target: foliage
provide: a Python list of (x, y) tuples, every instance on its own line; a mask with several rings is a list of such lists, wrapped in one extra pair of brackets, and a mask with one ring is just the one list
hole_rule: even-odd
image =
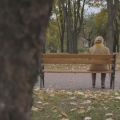
[(46, 41), (46, 51), (50, 50), (48, 51), (52, 52), (56, 52), (57, 50), (57, 48), (58, 50), (60, 46), (59, 43), (59, 38), (58, 29), (57, 22), (54, 18), (50, 20), (48, 30), (47, 28)]
[(94, 14), (90, 14), (92, 15), (88, 15), (84, 20), (84, 24), (83, 33), (84, 38), (86, 38), (88, 40), (89, 44), (90, 47), (91, 45), (93, 40), (96, 35), (96, 30), (95, 19), (95, 15)]
[(85, 37), (88, 41), (89, 43), (90, 41), (89, 46), (93, 45), (92, 44), (94, 39), (97, 35), (103, 35), (101, 36), (106, 37), (107, 27), (107, 11), (106, 9), (102, 9), (99, 13), (87, 15), (84, 20), (84, 26), (83, 33), (84, 39)]
[(87, 0), (87, 4), (90, 6), (97, 7), (103, 6), (101, 7), (106, 7), (106, 0)]
[(107, 10), (106, 9), (102, 9), (101, 12), (96, 14), (95, 17), (95, 22), (96, 30), (97, 34), (99, 34), (105, 37), (106, 36), (107, 26), (107, 21), (108, 17), (107, 14)]

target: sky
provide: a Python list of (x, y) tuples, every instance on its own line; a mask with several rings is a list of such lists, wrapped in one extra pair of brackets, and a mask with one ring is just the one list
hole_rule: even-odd
[(88, 7), (88, 5), (85, 5), (85, 10), (87, 15), (88, 14), (96, 13), (100, 12), (101, 8), (95, 7)]
[(96, 13), (100, 12), (100, 8), (88, 8), (87, 11), (89, 13)]

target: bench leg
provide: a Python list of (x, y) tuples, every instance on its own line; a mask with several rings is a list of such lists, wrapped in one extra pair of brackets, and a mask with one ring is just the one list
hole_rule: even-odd
[(40, 88), (44, 88), (44, 73), (42, 74), (40, 74)]
[(40, 88), (44, 88), (44, 74), (43, 69), (44, 71), (44, 65), (41, 65), (40, 74)]
[(113, 72), (111, 75), (110, 85), (110, 89), (114, 89), (114, 85), (115, 75)]
[(112, 71), (111, 75), (110, 88), (113, 89), (114, 89), (115, 79), (115, 74), (116, 62), (116, 54), (114, 54), (113, 58)]

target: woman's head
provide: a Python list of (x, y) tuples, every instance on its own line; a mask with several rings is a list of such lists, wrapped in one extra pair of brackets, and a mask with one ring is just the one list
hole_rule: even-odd
[(104, 38), (101, 36), (97, 36), (94, 41), (94, 44), (101, 44), (102, 43), (103, 45), (104, 41)]

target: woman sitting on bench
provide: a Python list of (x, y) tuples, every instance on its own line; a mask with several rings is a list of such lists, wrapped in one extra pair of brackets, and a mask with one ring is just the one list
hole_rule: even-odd
[[(104, 40), (102, 36), (98, 36), (95, 38), (94, 45), (89, 49), (89, 53), (92, 54), (100, 55), (98, 54), (102, 55), (106, 55), (111, 53), (110, 52), (109, 48), (104, 45)], [(103, 65), (99, 64), (101, 65), (98, 64), (96, 65), (91, 65), (90, 68), (91, 71), (100, 71), (104, 71), (108, 69), (107, 66), (108, 65)], [(105, 83), (106, 73), (103, 73), (101, 72), (101, 88), (104, 89), (105, 87)], [(92, 87), (95, 88), (96, 80), (96, 73), (92, 73)]]

